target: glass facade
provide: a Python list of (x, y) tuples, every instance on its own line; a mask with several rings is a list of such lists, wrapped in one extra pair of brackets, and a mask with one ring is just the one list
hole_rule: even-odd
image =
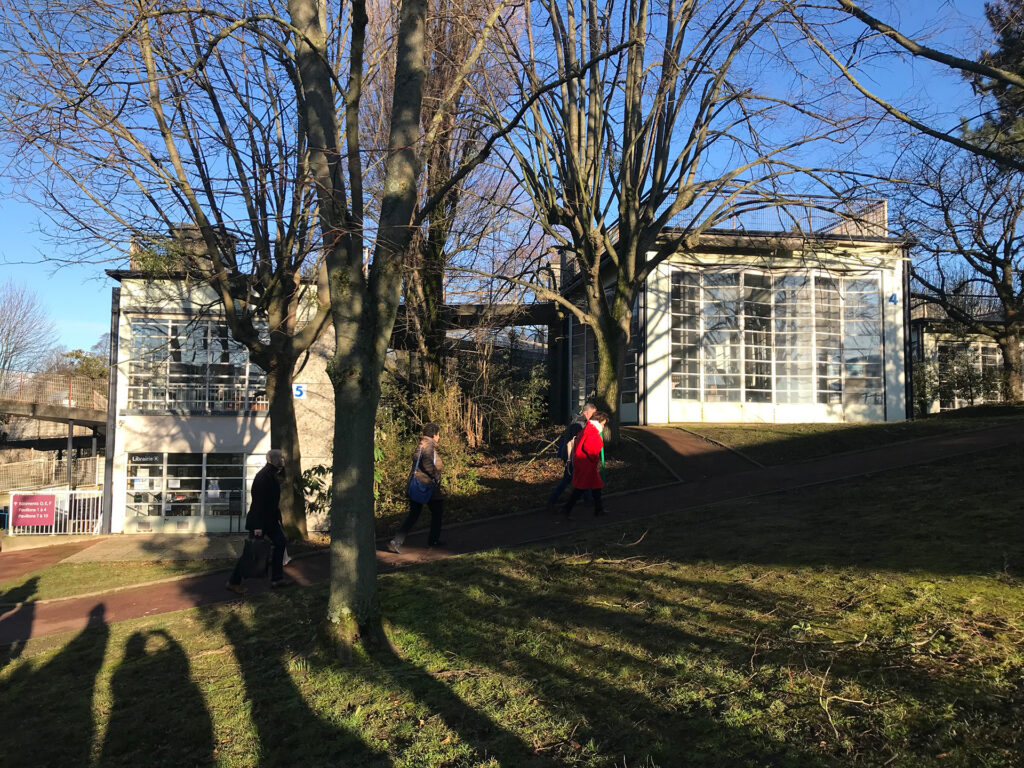
[(243, 454), (210, 453), (206, 454), (176, 453), (128, 453), (127, 503), (126, 514), (130, 517), (205, 517), (243, 514), (245, 502), (245, 466)]
[(260, 368), (250, 363), (247, 349), (232, 338), (226, 324), (213, 320), (165, 319), (141, 318), (130, 321), (127, 409), (143, 413), (231, 413), (266, 409), (266, 375)]
[(775, 274), (752, 270), (704, 271), (677, 269), (672, 272), (670, 304), (671, 326), (670, 370), (672, 399), (710, 403), (847, 404), (882, 405), (884, 396), (880, 291), (877, 277), (839, 277), (809, 273)]
[(938, 393), (941, 411), (952, 410), (977, 404), (998, 402), (1002, 401), (1001, 388), (1003, 376), (1003, 366), (1002, 353), (995, 342), (963, 341), (942, 341), (937, 344)]

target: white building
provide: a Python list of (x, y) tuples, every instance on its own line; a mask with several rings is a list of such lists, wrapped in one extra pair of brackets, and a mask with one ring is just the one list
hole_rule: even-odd
[[(654, 424), (697, 422), (856, 422), (904, 420), (908, 413), (908, 346), (906, 246), (896, 239), (850, 232), (854, 227), (835, 227), (812, 237), (783, 233), (716, 230), (703, 235), (699, 249), (674, 255), (654, 270), (637, 301), (622, 397), (623, 423)], [(568, 324), (568, 407), (575, 411), (594, 390), (596, 367), (591, 331), (574, 320)], [(575, 286), (570, 280), (565, 291), (571, 296)]]
[[(107, 476), (111, 532), (223, 532), (241, 530), (248, 505), (248, 490), (271, 445), (264, 373), (250, 361), (246, 348), (232, 339), (212, 289), (179, 276), (156, 279), (149, 273), (131, 270), (108, 271), (121, 285), (114, 289), (112, 352), (114, 361), (108, 415)], [(296, 369), (296, 406), (304, 468), (327, 461), (333, 425), (333, 393), (324, 367), (328, 331)]]

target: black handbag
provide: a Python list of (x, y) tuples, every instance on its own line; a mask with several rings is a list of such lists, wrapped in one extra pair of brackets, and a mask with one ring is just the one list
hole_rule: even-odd
[(264, 537), (255, 538), (251, 537), (245, 540), (241, 561), (242, 578), (261, 578), (266, 577), (270, 566), (272, 550), (272, 543)]

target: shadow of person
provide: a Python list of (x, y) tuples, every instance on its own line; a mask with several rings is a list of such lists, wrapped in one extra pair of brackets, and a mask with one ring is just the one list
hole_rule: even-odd
[(126, 642), (124, 656), (111, 679), (112, 707), (98, 766), (179, 766), (205, 764), (212, 760), (214, 746), (213, 725), (203, 697), (191, 674), (188, 659), (181, 646), (164, 629), (133, 633)]
[(29, 599), (36, 593), (38, 586), (38, 577), (32, 577), (19, 586), (15, 587), (0, 595), (0, 671), (22, 654), (30, 634), (34, 620), (35, 603)]
[(394, 764), (386, 754), (369, 746), (358, 734), (327, 721), (310, 707), (289, 672), (284, 660), (284, 650), (276, 646), (268, 626), (261, 627), (258, 619), (255, 628), (248, 627), (234, 614), (224, 622), (224, 632), (232, 646), (242, 673), (246, 697), (251, 706), (251, 716), (260, 744), (260, 767), (281, 766), (292, 768), (299, 754), (307, 765), (379, 766), (389, 768)]
[(11, 766), (84, 766), (90, 764), (94, 734), (93, 701), (95, 682), (105, 657), (110, 631), (105, 619), (105, 606), (101, 602), (90, 610), (87, 626), (44, 665), (34, 669), (29, 661), (16, 668), (6, 682), (4, 694), (7, 701), (17, 703), (5, 712), (0, 743), (3, 764)]

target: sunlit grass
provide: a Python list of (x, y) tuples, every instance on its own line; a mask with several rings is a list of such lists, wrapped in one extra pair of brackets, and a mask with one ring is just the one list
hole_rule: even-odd
[(1024, 452), (1014, 449), (831, 485), (734, 502), (580, 535), (556, 548), (480, 554), (380, 577), (388, 635), (393, 646), (350, 668), (335, 664), (317, 642), (325, 595), (322, 588), (271, 594), (251, 602), (139, 620), (71, 637), (33, 642), (0, 673), (0, 754), (13, 765), (111, 765), (633, 766), (1018, 766), (1024, 762), (1024, 546), (1018, 478)]

